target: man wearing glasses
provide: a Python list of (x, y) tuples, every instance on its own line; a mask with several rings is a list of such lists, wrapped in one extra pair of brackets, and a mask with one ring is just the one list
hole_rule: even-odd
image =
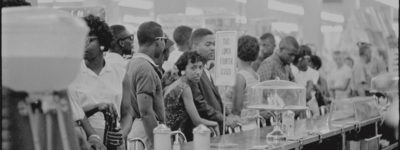
[(124, 26), (120, 25), (111, 25), (110, 28), (113, 34), (113, 40), (111, 43), (111, 47), (108, 52), (106, 52), (104, 57), (105, 59), (108, 63), (118, 65), (116, 66), (121, 67), (125, 70), (127, 62), (123, 57), (125, 55), (132, 55), (134, 36), (133, 34), (129, 33)]
[(144, 141), (145, 146), (140, 148), (142, 149), (145, 147), (148, 149), (153, 149), (153, 129), (157, 126), (158, 122), (163, 123), (165, 120), (165, 111), (162, 92), (161, 78), (161, 74), (155, 61), (162, 57), (162, 52), (165, 47), (166, 38), (163, 33), (162, 27), (158, 23), (150, 21), (141, 24), (138, 29), (137, 34), (139, 46), (139, 49), (128, 63), (126, 69), (126, 73), (123, 82), (123, 95), (121, 109), (121, 125), (123, 137), (128, 139), (128, 148), (132, 147), (131, 142), (133, 139), (138, 138)]

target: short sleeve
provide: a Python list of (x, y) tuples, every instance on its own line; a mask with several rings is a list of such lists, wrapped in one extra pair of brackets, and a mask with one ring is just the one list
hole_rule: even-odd
[(143, 66), (138, 69), (138, 73), (139, 72), (136, 78), (136, 93), (137, 95), (142, 94), (146, 94), (154, 97), (156, 92), (156, 86), (157, 88), (156, 81), (157, 75), (151, 71), (155, 71), (151, 69), (154, 69), (143, 65)]
[(83, 119), (85, 116), (85, 114), (82, 107), (78, 104), (77, 99), (78, 97), (75, 91), (70, 88), (68, 88), (68, 92), (67, 90), (70, 106), (71, 106), (72, 116), (73, 121), (75, 121)]

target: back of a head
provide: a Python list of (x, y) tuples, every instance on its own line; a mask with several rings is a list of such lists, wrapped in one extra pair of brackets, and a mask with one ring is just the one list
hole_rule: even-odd
[(139, 46), (143, 46), (152, 44), (156, 39), (154, 38), (158, 37), (162, 37), (163, 35), (163, 31), (161, 25), (155, 22), (151, 21), (147, 22), (145, 22), (141, 24), (138, 28), (137, 33), (137, 35)]
[(104, 47), (103, 51), (107, 51), (110, 46), (113, 39), (113, 37), (110, 29), (106, 22), (99, 17), (89, 14), (91, 15), (86, 16), (83, 18), (88, 26), (90, 30), (88, 35), (91, 36), (96, 36), (98, 39), (100, 46), (104, 46)]
[(117, 40), (121, 38), (121, 35), (120, 34), (125, 31), (126, 31), (126, 28), (122, 25), (117, 25), (119, 24), (110, 26), (110, 28), (112, 32), (114, 39), (111, 45), (113, 47), (115, 47), (117, 42)]
[(238, 56), (241, 60), (246, 61), (254, 61), (257, 59), (260, 48), (259, 47), (258, 41), (255, 37), (247, 35), (243, 35), (245, 36), (241, 36), (238, 40)]
[(182, 25), (183, 26), (179, 26), (174, 30), (173, 34), (173, 38), (177, 45), (179, 46), (183, 46), (187, 44), (187, 45), (189, 44), (189, 40), (193, 30), (191, 27)]
[(292, 36), (287, 36), (285, 37), (281, 40), (279, 44), (279, 48), (287, 47), (289, 45), (293, 46), (293, 48), (298, 49), (299, 47), (299, 45), (296, 39)]
[(110, 28), (112, 32), (114, 37), (118, 38), (120, 37), (118, 37), (119, 35), (119, 34), (127, 30), (126, 29), (123, 25), (117, 25), (119, 24), (110, 26)]
[(213, 32), (211, 30), (204, 28), (201, 28), (197, 29), (194, 31), (193, 32), (191, 35), (190, 40), (190, 44), (193, 49), (193, 46), (199, 44), (199, 43), (203, 37), (207, 36), (208, 35), (213, 35)]
[(268, 33), (264, 33), (260, 38), (260, 40), (271, 39), (275, 40), (274, 36), (272, 35), (274, 34)]

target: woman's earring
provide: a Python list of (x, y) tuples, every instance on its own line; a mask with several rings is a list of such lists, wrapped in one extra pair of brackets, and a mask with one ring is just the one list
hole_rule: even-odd
[(181, 71), (181, 75), (185, 75), (185, 71)]
[(100, 50), (103, 51), (104, 51), (104, 46), (100, 46)]

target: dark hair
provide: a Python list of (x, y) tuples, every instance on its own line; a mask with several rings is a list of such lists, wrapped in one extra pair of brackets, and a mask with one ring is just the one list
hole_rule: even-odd
[(151, 21), (147, 22), (145, 22), (141, 24), (138, 28), (137, 35), (139, 45), (149, 45), (153, 43), (156, 39), (154, 38), (163, 36), (163, 31), (161, 25), (155, 22)]
[(190, 45), (193, 46), (194, 44), (198, 44), (199, 41), (204, 37), (208, 35), (213, 35), (213, 32), (211, 30), (204, 28), (200, 28), (198, 29), (197, 29), (194, 31), (193, 32), (191, 35), (190, 40)]
[(301, 60), (299, 59), (305, 56), (310, 56), (312, 55), (311, 48), (309, 46), (305, 45), (301, 45), (299, 48), (299, 50), (296, 56), (293, 61), (293, 64), (296, 64)]
[(100, 46), (104, 46), (104, 47), (103, 51), (107, 51), (110, 47), (113, 37), (110, 29), (106, 22), (100, 19), (102, 18), (98, 17), (91, 14), (87, 16), (86, 16), (83, 18), (86, 22), (90, 30), (88, 35), (91, 36), (96, 36), (98, 39)]
[(191, 64), (192, 63), (201, 62), (204, 64), (206, 63), (206, 59), (199, 54), (195, 51), (189, 51), (184, 53), (179, 57), (179, 58), (175, 64), (177, 67), (178, 71), (178, 75), (181, 76), (181, 71), (185, 70), (187, 65), (189, 64), (189, 60)]
[(1, 8), (9, 7), (13, 7), (26, 6), (31, 6), (31, 3), (27, 2), (24, 0), (3, 0), (1, 6)]
[(293, 46), (295, 49), (299, 49), (299, 45), (296, 39), (292, 36), (287, 36), (285, 37), (281, 40), (279, 44), (279, 48), (284, 48), (285, 46), (285, 44), (289, 44)]
[(126, 29), (123, 25), (117, 25), (119, 24), (110, 26), (110, 28), (114, 37), (115, 37), (119, 34), (127, 30)]
[(276, 39), (274, 38), (273, 34), (269, 33), (265, 33), (259, 38), (262, 40), (264, 40), (270, 38), (274, 40)]
[(174, 30), (173, 34), (173, 38), (177, 45), (180, 46), (184, 45), (189, 43), (189, 40), (193, 30), (191, 27), (186, 26), (182, 25), (183, 26), (179, 26)]
[(117, 45), (118, 40), (122, 37), (119, 37), (119, 34), (127, 30), (126, 29), (123, 25), (113, 25), (111, 26), (110, 27), (110, 28), (112, 32), (114, 39), (112, 43), (111, 44), (112, 47), (116, 47)]
[(319, 56), (315, 55), (312, 55), (310, 58), (311, 63), (317, 68), (314, 69), (319, 70), (322, 65), (322, 62)]
[(245, 36), (241, 36), (238, 40), (238, 56), (241, 60), (246, 61), (255, 61), (257, 58), (259, 51), (259, 45), (257, 39), (257, 38), (247, 35), (243, 35)]

